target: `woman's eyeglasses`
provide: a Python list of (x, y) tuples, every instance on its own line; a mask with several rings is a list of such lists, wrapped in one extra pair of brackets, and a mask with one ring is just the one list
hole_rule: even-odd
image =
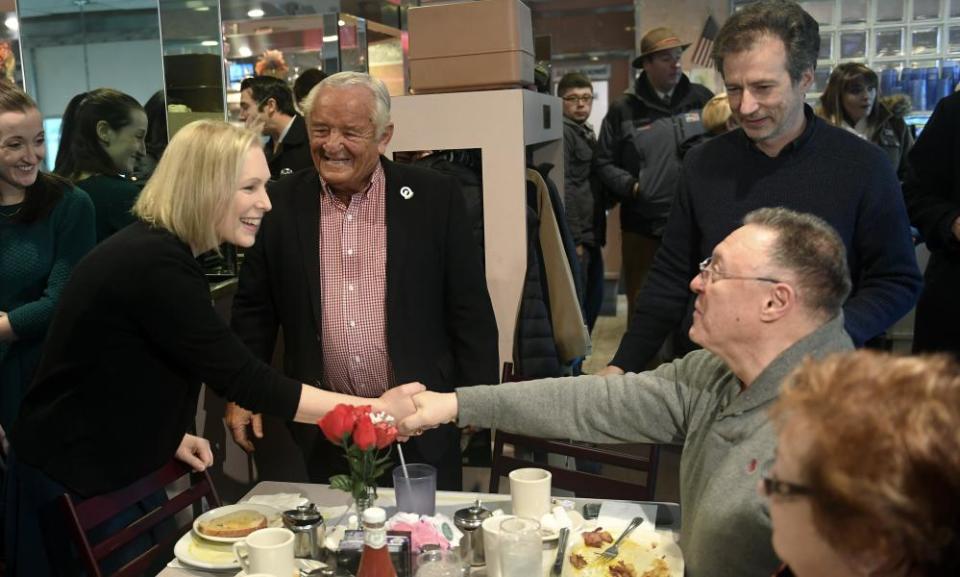
[(772, 473), (766, 473), (762, 478), (762, 484), (764, 495), (768, 497), (775, 495), (783, 497), (802, 496), (807, 496), (812, 494), (812, 490), (806, 486), (781, 480), (772, 475)]

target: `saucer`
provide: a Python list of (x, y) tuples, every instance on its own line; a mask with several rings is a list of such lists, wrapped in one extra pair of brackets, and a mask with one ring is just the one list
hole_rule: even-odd
[[(579, 530), (583, 527), (585, 521), (582, 515), (578, 512), (574, 510), (570, 510), (566, 512), (571, 521), (570, 532), (572, 533)], [(553, 531), (541, 528), (540, 532), (543, 541), (552, 541), (558, 539), (560, 532), (559, 530)]]

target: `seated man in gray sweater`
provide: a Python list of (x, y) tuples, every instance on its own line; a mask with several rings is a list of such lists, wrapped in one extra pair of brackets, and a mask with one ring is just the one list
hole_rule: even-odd
[(843, 243), (834, 230), (820, 218), (780, 208), (764, 208), (749, 213), (741, 226), (720, 242), (689, 285), (697, 297), (690, 338), (704, 348), (649, 372), (604, 377), (591, 375), (456, 389), (456, 393), (422, 393), (414, 398), (419, 411), (401, 422), (401, 431), (414, 434), (447, 421), (547, 438), (567, 438), (600, 443), (637, 442), (683, 445), (681, 468), (682, 529), (680, 536), (688, 577), (769, 577), (779, 565), (772, 547), (770, 519), (764, 502), (757, 492), (761, 464), (773, 458), (775, 438), (766, 410), (777, 397), (782, 380), (802, 359), (854, 348), (843, 328), (842, 305), (851, 288)]

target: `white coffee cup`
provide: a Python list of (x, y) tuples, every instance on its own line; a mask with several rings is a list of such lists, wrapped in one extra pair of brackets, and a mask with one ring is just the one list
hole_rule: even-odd
[(486, 568), (486, 577), (500, 577), (499, 550), (499, 531), (500, 525), (503, 521), (515, 517), (512, 515), (497, 515), (486, 518), (482, 523), (481, 528), (483, 533), (484, 553)]
[(512, 510), (514, 515), (538, 520), (544, 515), (551, 511), (550, 495), (551, 491), (552, 474), (546, 470), (538, 468), (520, 468), (509, 473), (510, 489), (512, 500)]
[(242, 541), (233, 543), (234, 553), (244, 572), (248, 575), (262, 573), (278, 577), (287, 577), (294, 573), (294, 533), (286, 528), (265, 528), (253, 532)]

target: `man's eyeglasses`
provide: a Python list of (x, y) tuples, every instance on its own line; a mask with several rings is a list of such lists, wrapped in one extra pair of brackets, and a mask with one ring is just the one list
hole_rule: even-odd
[(749, 280), (773, 283), (779, 283), (783, 281), (769, 277), (740, 276), (726, 274), (711, 268), (712, 260), (712, 256), (702, 261), (699, 265), (700, 276), (705, 285), (718, 280)]
[(562, 100), (569, 103), (576, 103), (589, 104), (594, 100), (594, 96), (590, 95), (578, 96), (573, 95), (563, 96)]
[(764, 495), (769, 498), (774, 495), (782, 497), (807, 496), (813, 493), (811, 489), (803, 485), (780, 480), (774, 476), (771, 472), (766, 472), (762, 478), (762, 487)]

